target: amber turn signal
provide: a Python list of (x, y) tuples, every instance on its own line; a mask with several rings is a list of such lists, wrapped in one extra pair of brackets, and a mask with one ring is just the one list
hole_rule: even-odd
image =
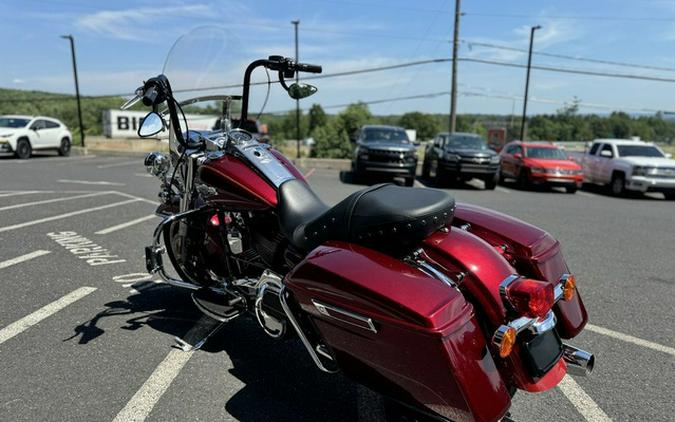
[(516, 340), (517, 332), (515, 328), (502, 325), (498, 328), (493, 337), (493, 342), (498, 348), (500, 357), (505, 358), (510, 355)]
[(566, 302), (567, 301), (571, 300), (574, 296), (576, 289), (576, 281), (575, 276), (570, 274), (565, 281), (565, 283), (563, 287), (563, 298)]

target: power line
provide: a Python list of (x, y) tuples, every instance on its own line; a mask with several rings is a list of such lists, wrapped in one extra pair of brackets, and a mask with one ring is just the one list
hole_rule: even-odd
[[(431, 59), (400, 63), (390, 65), (350, 70), (346, 71), (306, 76), (303, 80), (321, 79), (369, 73), (428, 64), (452, 62), (452, 58), (437, 58)], [(663, 82), (675, 82), (675, 79), (652, 76), (618, 73), (602, 72), (580, 69), (573, 69), (549, 66), (533, 65), (532, 68), (546, 71), (604, 77)], [(522, 64), (491, 60), (472, 58), (459, 58), (458, 61), (472, 62), (506, 67), (521, 68), (527, 67)], [(41, 97), (29, 99), (0, 99), (0, 103), (5, 102), (61, 101), (63, 100), (72, 99), (72, 96), (61, 94), (52, 94), (57, 96)], [(242, 87), (241, 83), (240, 84), (225, 85), (182, 90), (177, 90), (174, 92), (193, 92)], [(127, 93), (117, 94), (81, 97), (84, 100), (129, 96), (135, 94)], [(253, 82), (252, 85), (263, 85), (268, 83), (266, 82)], [(276, 79), (273, 83), (279, 83)]]
[[(366, 101), (361, 100), (349, 103), (337, 104), (322, 106), (325, 109), (330, 109), (347, 107), (354, 104), (362, 104), (369, 105), (386, 103), (419, 99), (428, 99), (451, 94), (447, 91), (437, 92), (407, 96), (386, 98)], [(653, 113), (662, 112), (665, 114), (675, 114), (675, 111), (669, 111), (649, 108), (645, 108), (626, 106), (619, 106), (607, 104), (582, 102), (576, 102), (580, 107), (585, 108), (609, 110), (626, 110), (640, 112)], [(490, 94), (468, 91), (460, 91), (457, 95), (468, 97), (481, 97), (508, 100), (511, 101), (522, 101), (524, 97), (511, 94)], [(561, 105), (567, 105), (571, 101), (567, 101), (536, 97), (530, 97), (529, 101), (539, 103)], [(269, 112), (264, 114), (274, 115), (290, 113), (292, 109)]]
[(468, 12), (463, 15), (471, 17), (515, 18), (540, 19), (555, 20), (582, 20), (605, 21), (648, 21), (671, 22), (675, 21), (675, 17), (636, 17), (614, 16), (593, 16), (554, 15), (542, 15), (520, 14), (483, 13), (472, 13)]
[[(608, 60), (568, 55), (538, 51), (533, 51), (533, 54), (550, 57), (587, 62), (602, 64), (606, 64), (625, 67), (662, 71), (675, 72), (675, 68), (639, 64)], [(525, 49), (489, 43), (467, 40), (461, 40), (461, 42), (468, 45), (469, 47), (474, 46), (484, 47), (517, 52), (527, 53), (528, 51)]]
[[(618, 73), (600, 72), (588, 70), (564, 68), (548, 66), (532, 65), (533, 69), (548, 71), (562, 73), (580, 74), (582, 75), (607, 77), (640, 80), (663, 82), (675, 82), (675, 79), (671, 78), (658, 77), (654, 76), (639, 75)], [(459, 61), (471, 62), (494, 65), (507, 67), (522, 68), (526, 68), (526, 65), (501, 61), (470, 58), (460, 58)]]

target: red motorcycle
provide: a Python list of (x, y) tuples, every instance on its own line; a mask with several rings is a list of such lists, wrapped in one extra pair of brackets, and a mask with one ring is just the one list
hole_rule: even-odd
[[(251, 62), (245, 69), (242, 95), (210, 95), (179, 101), (178, 94), (188, 90), (172, 88), (172, 74), (180, 80), (181, 72), (169, 70), (145, 82), (127, 106), (139, 101), (153, 108), (138, 130), (143, 138), (169, 129), (170, 154), (152, 153), (144, 160), (148, 170), (162, 180), (158, 213), (164, 216), (146, 253), (147, 271), (159, 274), (168, 284), (193, 290), (194, 303), (204, 314), (223, 322), (248, 313), (254, 316), (266, 334), (276, 339), (297, 335), (317, 367), (324, 372), (340, 372), (410, 409), (436, 420), (469, 421), (507, 420), (512, 396), (519, 390), (535, 392), (554, 388), (567, 373), (586, 375), (593, 369), (594, 356), (562, 342), (576, 336), (586, 324), (587, 314), (576, 285), (560, 251), (560, 243), (543, 230), (503, 214), (467, 204), (457, 204), (449, 194), (438, 190), (399, 187), (391, 184), (376, 185), (354, 193), (331, 208), (322, 202), (292, 163), (274, 148), (258, 142), (245, 127), (256, 123), (248, 118), (252, 72), (259, 67), (278, 74), (278, 82), (292, 98), (305, 98), (317, 90), (310, 85), (285, 83), (299, 72), (321, 73), (321, 66), (298, 63), (288, 57), (272, 56)], [(213, 131), (192, 131), (182, 108), (199, 102), (222, 103), (217, 126)], [(219, 45), (214, 42), (200, 50), (191, 43), (220, 34), (218, 29), (203, 28), (178, 40), (172, 51), (209, 53)], [(212, 91), (214, 80), (185, 77), (202, 83), (192, 91)], [(162, 260), (167, 255), (177, 275), (170, 274)], [(172, 62), (194, 64), (187, 53)], [(165, 104), (169, 123), (156, 111)], [(231, 117), (239, 99), (241, 105), (239, 118)]]

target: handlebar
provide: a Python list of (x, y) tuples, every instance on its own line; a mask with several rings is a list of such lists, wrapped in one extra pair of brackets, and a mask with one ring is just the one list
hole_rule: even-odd
[(308, 64), (302, 63), (297, 63), (295, 67), (297, 71), (303, 72), (314, 73), (322, 73), (322, 67), (319, 65)]

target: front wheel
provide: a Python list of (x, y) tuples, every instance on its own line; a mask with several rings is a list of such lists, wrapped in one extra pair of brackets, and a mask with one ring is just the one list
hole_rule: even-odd
[(30, 157), (32, 153), (32, 148), (29, 141), (26, 139), (20, 139), (17, 143), (15, 154), (19, 159), (26, 159)]
[(518, 187), (523, 190), (524, 190), (528, 189), (529, 185), (529, 179), (528, 181), (527, 171), (524, 169), (522, 169), (519, 174), (517, 180)]
[(70, 154), (71, 148), (71, 143), (70, 139), (66, 138), (62, 138), (58, 152), (59, 156), (67, 156)]
[(577, 189), (577, 186), (575, 185), (571, 186), (566, 186), (565, 189), (568, 194), (572, 194), (576, 193)]
[(615, 196), (619, 197), (624, 195), (625, 191), (625, 177), (620, 174), (615, 174), (612, 178), (610, 187), (611, 189), (611, 193)]
[(484, 179), (485, 190), (494, 190), (496, 187), (498, 178), (496, 174), (494, 176)]
[(410, 187), (414, 186), (415, 178), (414, 176), (410, 176), (405, 178), (405, 186)]
[(423, 162), (422, 171), (422, 176), (426, 179), (428, 179), (430, 176), (430, 171), (428, 162), (426, 160)]
[(672, 192), (664, 192), (664, 196), (666, 200), (670, 200), (671, 201), (675, 200), (675, 191), (670, 191)]

